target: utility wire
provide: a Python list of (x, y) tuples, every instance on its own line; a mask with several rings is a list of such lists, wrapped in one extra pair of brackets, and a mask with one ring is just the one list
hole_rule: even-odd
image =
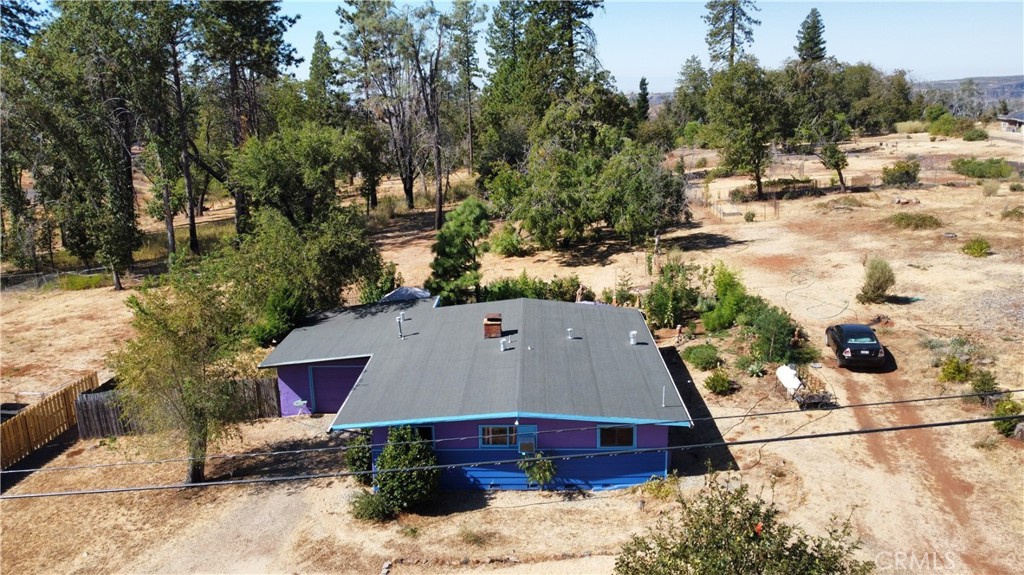
[[(355, 472), (350, 471), (260, 478), (215, 481), (200, 483), (184, 483), (52, 492), (30, 493), (0, 496), (0, 500), (24, 499), (165, 490), (177, 490), (224, 486), (282, 482), (388, 473), (466, 468), (511, 464), (521, 461), (517, 458), (454, 464), (444, 464)], [(959, 420), (950, 420), (909, 425), (830, 432), (818, 434), (788, 435), (764, 438), (694, 444), (681, 446), (641, 448), (580, 454), (539, 456), (535, 460), (563, 461), (648, 453), (678, 451), (716, 447), (730, 447), (849, 436), (944, 427), (1011, 420), (1019, 418), (1015, 415)]]
[[(807, 409), (796, 409), (695, 418), (688, 420), (666, 420), (641, 424), (615, 424), (544, 430), (534, 432), (539, 436), (543, 434), (588, 431), (593, 431), (599, 429), (637, 427), (644, 425), (669, 425), (689, 422), (714, 421), (737, 419), (742, 420), (728, 429), (726, 434), (747, 418), (783, 415), (808, 412)], [(0, 475), (5, 474), (25, 474), (35, 472), (66, 471), (141, 465), (153, 465), (188, 462), (196, 458), (184, 457), (153, 460), (134, 461), (97, 464), (48, 467), (0, 471)], [(205, 456), (204, 460), (239, 459), (278, 455), (339, 451), (343, 452), (353, 447), (347, 445), (229, 454), (217, 454)], [(832, 407), (825, 410), (830, 412), (835, 410), (865, 408), (976, 397), (991, 395), (990, 392), (942, 396), (931, 396), (920, 398), (863, 403)], [(452, 441), (479, 440), (482, 435), (472, 435), (459, 437), (435, 439), (434, 444)], [(365, 448), (384, 448), (388, 443), (373, 443), (358, 447)], [(408, 441), (406, 442), (392, 442), (393, 445), (416, 443), (420, 441)], [(1004, 391), (1000, 393), (1011, 393), (1024, 392), (1024, 389)]]

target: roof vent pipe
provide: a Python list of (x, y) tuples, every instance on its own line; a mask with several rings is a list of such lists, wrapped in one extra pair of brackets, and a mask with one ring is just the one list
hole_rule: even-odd
[(500, 340), (500, 348), (501, 352), (505, 352), (506, 350), (506, 341), (504, 338)]
[(395, 319), (398, 326), (398, 330), (400, 339), (404, 340), (404, 334), (402, 328), (402, 323), (404, 319), (405, 318), (401, 316), (397, 316)]
[(629, 332), (629, 344), (632, 345), (636, 345), (637, 343), (637, 331), (634, 330)]
[(573, 328), (568, 328), (566, 329), (567, 333), (567, 339), (573, 339)]

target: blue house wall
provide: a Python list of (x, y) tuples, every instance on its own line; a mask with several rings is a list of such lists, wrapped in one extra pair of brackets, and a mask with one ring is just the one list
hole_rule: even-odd
[[(554, 419), (534, 417), (518, 418), (520, 430), (536, 426), (536, 449), (546, 457), (582, 456), (566, 460), (555, 459), (556, 478), (549, 487), (597, 490), (620, 488), (641, 484), (652, 477), (666, 477), (669, 467), (669, 452), (665, 451), (630, 453), (631, 449), (664, 447), (668, 446), (668, 427), (655, 425), (639, 425), (634, 427), (634, 445), (615, 448), (598, 446), (598, 429), (615, 423)], [(480, 445), (480, 426), (515, 426), (516, 418), (495, 418), (422, 425), (430, 428), (439, 465), (456, 465), (441, 472), (441, 489), (485, 489), (518, 490), (538, 488), (528, 484), (525, 472), (512, 463), (487, 463), (498, 461), (513, 461), (522, 457), (516, 447), (500, 448)], [(373, 431), (374, 462), (387, 440), (387, 427), (375, 427)]]

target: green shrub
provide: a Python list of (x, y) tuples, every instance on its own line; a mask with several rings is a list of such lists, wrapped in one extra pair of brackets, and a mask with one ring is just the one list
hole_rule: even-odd
[[(1011, 399), (1005, 399), (997, 403), (993, 412), (993, 416), (1000, 417), (1012, 416), (1021, 414), (1024, 409), (1024, 403), (1018, 402)], [(1014, 419), (992, 422), (998, 432), (1007, 437), (1012, 435), (1017, 425), (1022, 422), (1024, 418), (1016, 418)]]
[[(483, 287), (480, 301), (499, 301), (509, 299), (525, 298), (572, 302), (576, 301), (576, 294), (581, 284), (578, 276), (574, 274), (564, 278), (555, 277), (549, 282), (528, 276), (525, 270), (515, 278), (501, 278)], [(584, 287), (582, 301), (594, 301), (596, 296), (590, 288)]]
[(705, 380), (705, 387), (713, 393), (717, 395), (721, 395), (728, 394), (732, 389), (732, 384), (725, 370), (721, 369), (717, 369)]
[(348, 441), (344, 455), (345, 463), (349, 471), (360, 474), (355, 476), (356, 480), (361, 484), (368, 485), (372, 484), (372, 475), (368, 472), (372, 471), (372, 440), (369, 430), (360, 430), (360, 432)]
[(730, 328), (735, 322), (737, 316), (741, 310), (747, 293), (735, 273), (724, 266), (720, 266), (716, 269), (714, 280), (716, 295), (716, 302), (713, 309), (702, 314), (701, 318), (708, 332), (715, 332)]
[(973, 157), (957, 158), (951, 161), (950, 167), (955, 173), (974, 178), (1007, 178), (1011, 176), (1013, 172), (1012, 166), (1003, 158), (991, 158), (984, 160), (979, 160)]
[(618, 280), (614, 289), (605, 288), (602, 292), (602, 300), (606, 303), (614, 303), (621, 306), (628, 306), (636, 304), (637, 295), (634, 291), (630, 274), (624, 273)]
[(1024, 220), (1024, 206), (1018, 206), (1012, 209), (1006, 209), (1002, 211), (1001, 215), (1001, 219), (1007, 219), (1019, 222)]
[(889, 264), (883, 259), (873, 256), (867, 262), (865, 273), (865, 281), (857, 297), (857, 301), (863, 304), (870, 303), (879, 303), (884, 302), (888, 291), (895, 283), (895, 276)]
[(476, 186), (466, 180), (455, 184), (450, 190), (451, 197), (449, 201), (459, 202), (477, 194)]
[(946, 382), (953, 382), (962, 383), (970, 380), (972, 375), (972, 367), (970, 361), (961, 360), (959, 356), (949, 355), (943, 362), (940, 368), (939, 381)]
[(937, 104), (931, 104), (924, 109), (924, 119), (929, 123), (937, 120), (948, 112), (947, 108), (945, 106), (935, 103)]
[(921, 230), (924, 229), (935, 229), (941, 227), (944, 223), (934, 215), (921, 213), (912, 213), (900, 212), (888, 217), (886, 221), (901, 229)]
[(382, 266), (374, 268), (359, 281), (359, 304), (369, 304), (378, 302), (387, 294), (401, 286), (404, 282), (402, 275), (397, 269), (397, 265), (393, 262), (387, 262)]
[(526, 252), (524, 242), (518, 229), (510, 222), (490, 237), (490, 247), (492, 251), (502, 256), (507, 257), (521, 256)]
[(979, 370), (971, 372), (970, 380), (973, 393), (988, 394), (995, 393), (998, 389), (996, 378), (989, 370)]
[(984, 197), (991, 197), (996, 196), (998, 192), (1001, 184), (997, 181), (985, 181), (982, 186), (982, 192)]
[(651, 326), (655, 328), (673, 327), (682, 323), (688, 313), (691, 313), (697, 302), (698, 296), (697, 291), (690, 284), (690, 268), (679, 261), (670, 259), (662, 268), (658, 278), (651, 287), (644, 301), (644, 311)]
[(755, 338), (751, 346), (751, 351), (754, 356), (768, 362), (790, 363), (797, 360), (790, 345), (796, 326), (789, 314), (780, 308), (770, 305), (759, 297), (748, 300), (758, 300), (764, 304), (756, 308), (751, 314), (750, 326)]
[(264, 302), (262, 311), (249, 328), (250, 337), (260, 346), (270, 345), (275, 340), (280, 341), (301, 319), (305, 317), (307, 312), (300, 289), (292, 285), (274, 287), (267, 296)]
[(745, 186), (731, 189), (729, 195), (730, 201), (735, 204), (744, 203), (750, 201), (754, 197), (749, 188)]
[(747, 211), (744, 215), (744, 220), (749, 223), (754, 221), (756, 217), (756, 216), (755, 212), (751, 211)]
[(98, 288), (112, 286), (113, 282), (112, 276), (108, 274), (82, 275), (77, 274), (61, 274), (58, 278), (58, 285), (60, 289), (67, 291), (74, 291)]
[(963, 141), (985, 141), (989, 139), (988, 131), (980, 128), (971, 128), (964, 131), (962, 137)]
[(922, 133), (927, 131), (927, 123), (919, 120), (913, 120), (911, 121), (895, 122), (895, 128), (897, 133), (905, 134)]
[(720, 361), (717, 348), (711, 344), (701, 344), (684, 349), (682, 356), (684, 361), (700, 370), (705, 371), (714, 369), (719, 366)]
[(632, 535), (615, 561), (614, 574), (619, 575), (679, 574), (704, 574), (727, 575), (757, 573), (798, 573), (802, 575), (865, 575), (873, 571), (874, 564), (856, 560), (859, 543), (852, 535), (849, 522), (832, 522), (821, 536), (811, 536), (798, 527), (783, 520), (783, 513), (773, 504), (752, 493), (747, 485), (711, 476), (702, 490), (686, 498), (680, 497), (677, 509), (643, 535)]
[(397, 516), (397, 512), (395, 508), (390, 506), (386, 500), (378, 494), (361, 491), (350, 501), (351, 511), (352, 515), (357, 519), (382, 523), (392, 520)]
[(882, 180), (885, 185), (901, 187), (907, 187), (917, 182), (918, 175), (920, 171), (920, 163), (916, 161), (898, 161), (891, 167), (887, 166), (883, 166)]
[(1024, 184), (1023, 184), (1019, 182), (1015, 182), (1010, 184), (1009, 189), (1012, 192), (1024, 192)]
[(933, 135), (939, 135), (953, 137), (957, 137), (974, 127), (974, 123), (970, 120), (963, 118), (957, 118), (948, 112), (929, 124), (929, 133)]
[(971, 239), (961, 248), (964, 253), (973, 257), (984, 257), (990, 252), (991, 246), (987, 240), (979, 236)]
[(697, 158), (693, 165), (693, 168), (698, 169), (702, 169), (707, 167), (708, 163), (707, 158), (702, 156), (702, 157)]
[(535, 484), (543, 490), (555, 479), (557, 472), (557, 468), (552, 459), (544, 459), (543, 453), (539, 451), (531, 455), (527, 455), (521, 458), (516, 464), (519, 469), (525, 472), (529, 485)]
[(431, 467), (438, 463), (430, 442), (421, 440), (416, 431), (410, 426), (402, 426), (389, 429), (388, 442), (377, 459), (377, 468), (373, 482), (379, 495), (390, 508), (401, 511), (432, 500), (437, 491), (440, 472), (437, 468), (408, 470), (412, 468)]

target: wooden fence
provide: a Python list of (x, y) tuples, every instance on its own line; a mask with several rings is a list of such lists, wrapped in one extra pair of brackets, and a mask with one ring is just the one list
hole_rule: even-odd
[[(107, 392), (84, 394), (80, 395), (75, 403), (78, 414), (79, 435), (83, 439), (125, 435), (144, 431), (139, 423), (124, 417), (117, 400), (117, 390)], [(277, 379), (265, 378), (264, 379), (244, 380), (237, 382), (238, 388), (236, 397), (240, 406), (238, 418), (243, 421), (269, 417), (280, 417), (277, 383)]]
[(95, 393), (82, 393), (75, 402), (78, 420), (79, 437), (83, 439), (125, 435), (131, 433), (138, 433), (143, 430), (138, 423), (124, 417), (117, 399), (118, 391), (108, 391)]
[(24, 410), (0, 426), (0, 468), (5, 469), (24, 458), (76, 424), (75, 401), (80, 394), (99, 386), (97, 373), (93, 373), (63, 388)]

